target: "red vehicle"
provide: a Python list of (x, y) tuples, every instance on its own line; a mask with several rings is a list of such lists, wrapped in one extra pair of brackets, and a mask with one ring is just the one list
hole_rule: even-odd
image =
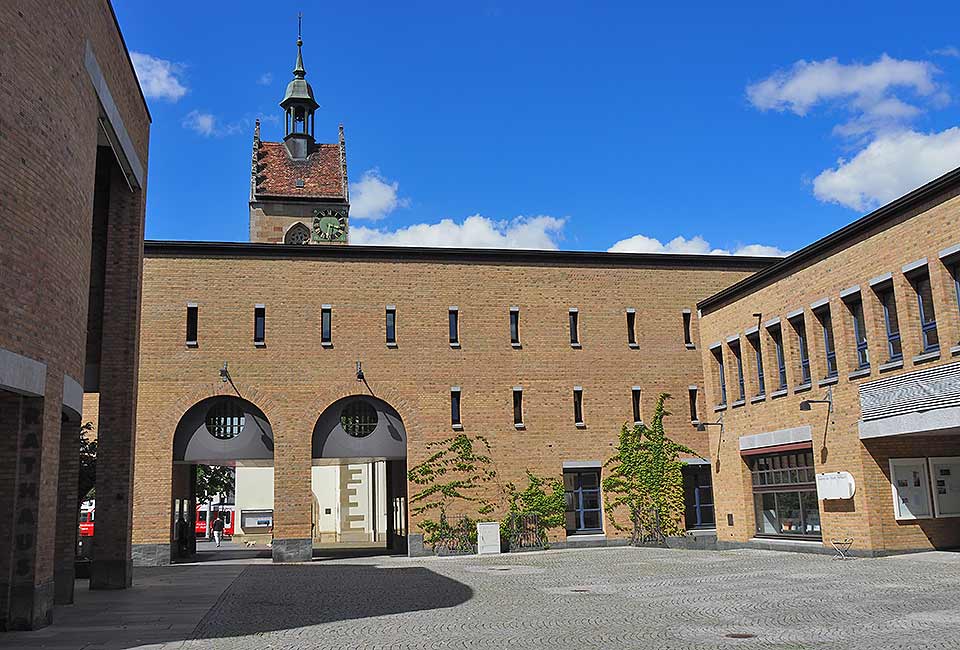
[[(210, 512), (211, 518), (214, 521), (219, 513), (224, 522), (224, 536), (232, 536), (234, 532), (234, 505), (213, 505)], [(206, 506), (198, 506), (195, 521), (195, 533), (197, 537), (206, 537), (207, 529), (206, 512)]]
[(79, 535), (82, 537), (92, 537), (94, 533), (95, 500), (82, 502), (79, 518)]

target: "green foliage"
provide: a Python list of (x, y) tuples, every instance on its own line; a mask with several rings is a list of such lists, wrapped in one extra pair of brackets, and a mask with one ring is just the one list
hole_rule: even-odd
[(636, 545), (646, 543), (664, 544), (667, 536), (681, 535), (684, 531), (683, 521), (684, 505), (681, 453), (697, 455), (694, 451), (671, 440), (663, 430), (663, 417), (670, 414), (665, 409), (665, 402), (670, 396), (664, 392), (658, 398), (650, 427), (642, 423), (631, 427), (624, 423), (621, 430), (616, 454), (605, 463), (607, 474), (603, 481), (604, 507), (609, 519), (619, 531), (629, 530), (616, 519), (616, 511), (624, 509), (629, 513), (631, 525), (631, 542)]
[(234, 491), (235, 475), (233, 468), (224, 466), (197, 465), (196, 498), (198, 503), (206, 503), (214, 497), (227, 495)]
[(508, 504), (508, 515), (501, 523), (501, 534), (513, 543), (517, 541), (519, 522), (522, 517), (529, 515), (536, 515), (538, 528), (536, 532), (541, 545), (546, 545), (546, 530), (565, 526), (565, 499), (563, 481), (557, 477), (543, 477), (526, 470), (527, 486), (520, 492), (513, 483), (507, 483), (504, 490)]
[(89, 439), (86, 435), (94, 429), (93, 423), (88, 421), (80, 427), (80, 450), (79, 448), (80, 458), (77, 499), (77, 505), (78, 511), (84, 500), (95, 497), (96, 473), (96, 461), (98, 444), (96, 440)]
[[(471, 532), (467, 528), (471, 521), (465, 518), (456, 525), (451, 525), (447, 519), (447, 512), (454, 503), (470, 504), (470, 509), (480, 516), (493, 512), (493, 505), (483, 497), (484, 485), (495, 478), (496, 472), (491, 468), (490, 445), (486, 438), (461, 433), (456, 436), (428, 444), (427, 448), (432, 454), (425, 460), (408, 470), (408, 480), (423, 488), (411, 496), (409, 501), (411, 514), (416, 515), (436, 514), (436, 519), (423, 518), (419, 524), (425, 535), (425, 543), (435, 546), (447, 545), (453, 536), (468, 537), (476, 542), (475, 521)], [(453, 545), (457, 547), (464, 545), (459, 542)]]

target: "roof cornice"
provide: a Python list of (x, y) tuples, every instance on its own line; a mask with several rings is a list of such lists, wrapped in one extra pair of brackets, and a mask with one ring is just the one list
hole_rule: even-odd
[(941, 202), (951, 198), (948, 194), (957, 195), (960, 191), (960, 168), (957, 168), (893, 201), (782, 259), (768, 267), (699, 302), (697, 308), (704, 312), (713, 311), (741, 297), (779, 280), (793, 272), (888, 227), (899, 221), (903, 221), (912, 217), (911, 211), (937, 199)]

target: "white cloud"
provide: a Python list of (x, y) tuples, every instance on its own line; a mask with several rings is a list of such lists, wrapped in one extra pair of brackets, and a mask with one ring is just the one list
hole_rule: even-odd
[(192, 110), (183, 118), (182, 126), (192, 130), (201, 135), (208, 137), (214, 134), (216, 125), (216, 118), (212, 114), (196, 110)]
[(267, 72), (260, 75), (257, 80), (257, 84), (266, 86), (271, 84), (273, 80), (273, 75), (271, 72)]
[(145, 97), (152, 99), (162, 99), (172, 102), (176, 102), (186, 94), (187, 90), (179, 77), (183, 71), (183, 66), (178, 64), (143, 53), (132, 51), (130, 55), (139, 81)]
[(382, 219), (399, 207), (405, 207), (409, 205), (409, 199), (399, 197), (399, 183), (395, 181), (391, 182), (382, 177), (378, 169), (374, 168), (364, 172), (359, 181), (350, 184), (350, 212), (352, 217), (360, 219), (377, 220)]
[(960, 165), (960, 128), (954, 127), (941, 132), (927, 134), (911, 131), (880, 135), (850, 160), (840, 159), (835, 168), (825, 170), (814, 179), (813, 186), (815, 196), (822, 201), (837, 203), (856, 210), (868, 210), (882, 205)]
[(934, 105), (942, 105), (950, 100), (934, 79), (939, 71), (931, 62), (895, 59), (883, 54), (877, 61), (867, 64), (858, 63), (842, 64), (835, 58), (811, 62), (800, 60), (787, 70), (780, 70), (761, 81), (748, 85), (747, 96), (752, 105), (761, 110), (789, 111), (804, 117), (813, 107), (822, 104), (838, 104), (853, 115), (851, 121), (836, 128), (835, 133), (846, 136), (855, 136), (898, 128), (921, 113), (923, 109), (905, 101), (895, 93), (906, 91)]
[(699, 235), (687, 239), (682, 236), (678, 236), (665, 243), (653, 238), (638, 234), (629, 238), (618, 241), (607, 250), (609, 252), (691, 254), (775, 256), (783, 256), (790, 253), (773, 246), (758, 244), (752, 244), (737, 246), (733, 251), (721, 248), (713, 248), (709, 242)]
[(392, 231), (363, 227), (352, 227), (350, 231), (350, 243), (358, 245), (384, 245), (483, 248), (557, 249), (566, 219), (548, 216), (518, 217), (510, 220), (496, 221), (481, 215), (473, 215), (458, 223), (451, 219), (444, 219), (434, 224), (420, 223)]
[(939, 56), (956, 58), (960, 58), (960, 49), (954, 46), (947, 46), (945, 47), (936, 49), (932, 51), (932, 54)]

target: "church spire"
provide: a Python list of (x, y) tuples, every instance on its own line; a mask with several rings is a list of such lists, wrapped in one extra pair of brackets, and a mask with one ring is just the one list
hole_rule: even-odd
[(296, 79), (304, 79), (306, 74), (303, 64), (302, 53), (302, 11), (298, 15), (298, 28), (297, 49), (298, 49), (295, 69), (292, 71)]

